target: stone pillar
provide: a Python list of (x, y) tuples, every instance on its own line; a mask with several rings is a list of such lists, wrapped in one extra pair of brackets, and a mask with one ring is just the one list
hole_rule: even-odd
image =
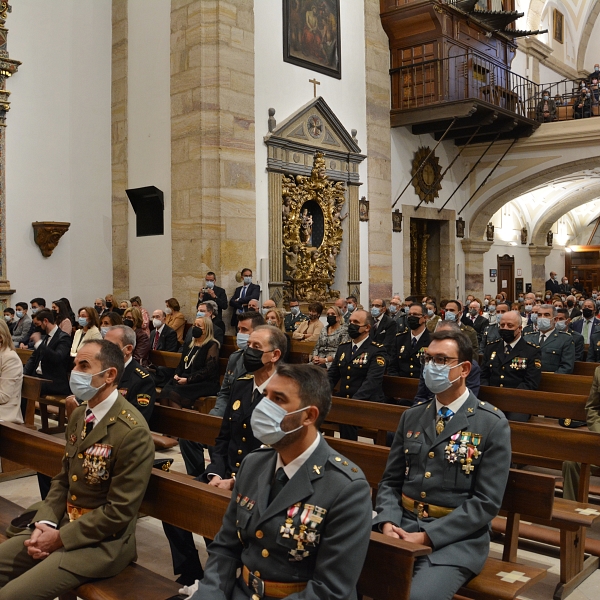
[(282, 252), (283, 246), (283, 234), (282, 229), (283, 225), (281, 199), (283, 174), (272, 171), (269, 171), (268, 175), (269, 181), (269, 297), (273, 299), (277, 306), (283, 308), (284, 268), (284, 264)]
[(360, 280), (360, 243), (359, 220), (359, 187), (350, 183), (348, 186), (349, 193), (348, 206), (348, 246), (349, 250), (348, 257), (348, 283), (347, 295), (353, 295), (357, 297), (359, 303), (361, 303), (360, 296), (360, 286), (362, 282)]
[(112, 134), (111, 139), (112, 165), (112, 253), (113, 275), (113, 293), (118, 300), (129, 298), (128, 216), (128, 201), (125, 191), (128, 186), (128, 127), (127, 108), (128, 86), (128, 0), (112, 0), (112, 86), (111, 121)]
[(552, 252), (552, 247), (546, 246), (536, 246), (533, 244), (529, 244), (529, 251), (531, 259), (532, 277), (532, 292), (544, 292), (544, 288), (546, 279), (546, 275), (545, 258)]
[(246, 0), (173, 0), (171, 7), (171, 124), (172, 150), (172, 263), (173, 295), (178, 298), (185, 315), (190, 317), (195, 310), (197, 295), (207, 270), (215, 271), (218, 285), (231, 292), (237, 284), (234, 276), (243, 266), (256, 270), (255, 129), (254, 114), (254, 26), (253, 3)]
[(483, 255), (489, 250), (493, 243), (488, 241), (482, 240), (463, 239), (461, 242), (465, 256), (464, 268), (465, 270), (465, 285), (464, 298), (470, 294), (482, 299), (484, 286)]
[[(391, 298), (392, 290), (391, 161), (390, 109), (389, 40), (382, 27), (380, 16), (380, 0), (365, 0), (366, 119), (367, 155), (367, 174), (369, 209), (369, 267), (370, 297)], [(367, 305), (369, 299), (363, 299), (362, 304)]]

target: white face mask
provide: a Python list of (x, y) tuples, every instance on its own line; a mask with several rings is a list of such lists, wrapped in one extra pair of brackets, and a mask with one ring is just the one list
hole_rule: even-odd
[(172, 314), (172, 309), (170, 307), (166, 307), (165, 309), (165, 313), (168, 315)]
[(302, 425), (290, 431), (283, 431), (281, 428), (281, 423), (286, 416), (298, 413), (305, 410), (310, 407), (304, 407), (288, 413), (278, 405), (265, 397), (257, 405), (251, 415), (251, 425), (253, 434), (257, 439), (265, 444), (270, 445), (275, 444), (289, 434), (302, 429)]
[(159, 329), (162, 325), (163, 324), (161, 320), (156, 318), (153, 318), (152, 322), (155, 329)]

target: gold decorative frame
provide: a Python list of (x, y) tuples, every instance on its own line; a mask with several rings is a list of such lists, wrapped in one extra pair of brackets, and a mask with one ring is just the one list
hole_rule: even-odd
[[(286, 301), (293, 297), (306, 301), (326, 301), (340, 296), (339, 291), (332, 289), (343, 235), (341, 211), (346, 201), (346, 185), (342, 182), (334, 182), (329, 180), (326, 173), (324, 154), (318, 151), (315, 156), (311, 176), (307, 177), (301, 175), (282, 178), (283, 218), (283, 251), (285, 256), (284, 295)], [(318, 247), (312, 244), (312, 218), (306, 207), (306, 202), (316, 202), (323, 215), (323, 237)]]
[(33, 222), (32, 226), (34, 230), (34, 241), (39, 247), (43, 256), (47, 258), (51, 256), (59, 241), (69, 228), (71, 223), (63, 222)]
[[(434, 202), (442, 188), (441, 183), (441, 168), (439, 164), (439, 159), (433, 154), (427, 159), (431, 151), (429, 147), (420, 147), (414, 156), (412, 164), (411, 176), (413, 177), (412, 183), (420, 200), (426, 203)], [(425, 163), (421, 169), (422, 164), (426, 159)]]

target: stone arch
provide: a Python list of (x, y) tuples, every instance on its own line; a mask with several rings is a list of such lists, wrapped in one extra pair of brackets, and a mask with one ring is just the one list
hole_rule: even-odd
[(559, 178), (581, 170), (598, 168), (598, 157), (593, 156), (565, 163), (560, 166), (552, 166), (522, 179), (516, 184), (512, 184), (488, 198), (484, 203), (477, 207), (469, 221), (469, 238), (473, 240), (482, 240), (488, 223), (493, 215), (508, 202), (526, 193), (532, 189), (549, 183)]
[(529, 8), (526, 19), (527, 19), (527, 29), (535, 31), (540, 28), (543, 11), (544, 7), (546, 3), (546, 0), (531, 0)]
[(585, 67), (584, 62), (588, 44), (597, 19), (600, 14), (600, 0), (595, 0), (586, 22), (583, 32), (581, 36), (577, 53), (577, 71), (583, 71)]
[(570, 211), (584, 204), (600, 197), (600, 183), (596, 183), (585, 189), (562, 198), (548, 209), (537, 222), (532, 232), (531, 240), (534, 245), (544, 245), (547, 233), (555, 222)]

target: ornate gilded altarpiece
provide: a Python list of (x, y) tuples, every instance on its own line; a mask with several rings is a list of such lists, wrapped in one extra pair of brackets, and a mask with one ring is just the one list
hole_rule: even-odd
[[(269, 179), (269, 295), (279, 307), (295, 296), (302, 302), (312, 301), (331, 302), (337, 298), (360, 294), (359, 185), (359, 165), (366, 157), (360, 153), (354, 131), (348, 132), (323, 99), (319, 97), (312, 100), (277, 126), (274, 109), (269, 109), (269, 134), (263, 139), (268, 148), (267, 168)], [(344, 284), (335, 289), (336, 274), (338, 283), (343, 280)]]
[(0, 305), (2, 309), (9, 305), (11, 295), (15, 292), (10, 288), (10, 284), (6, 277), (6, 197), (5, 193), (6, 143), (6, 115), (10, 107), (8, 99), (10, 93), (5, 86), (7, 78), (17, 72), (20, 62), (9, 58), (7, 47), (7, 41), (8, 31), (5, 26), (7, 15), (11, 10), (11, 6), (6, 1), (0, 1)]

